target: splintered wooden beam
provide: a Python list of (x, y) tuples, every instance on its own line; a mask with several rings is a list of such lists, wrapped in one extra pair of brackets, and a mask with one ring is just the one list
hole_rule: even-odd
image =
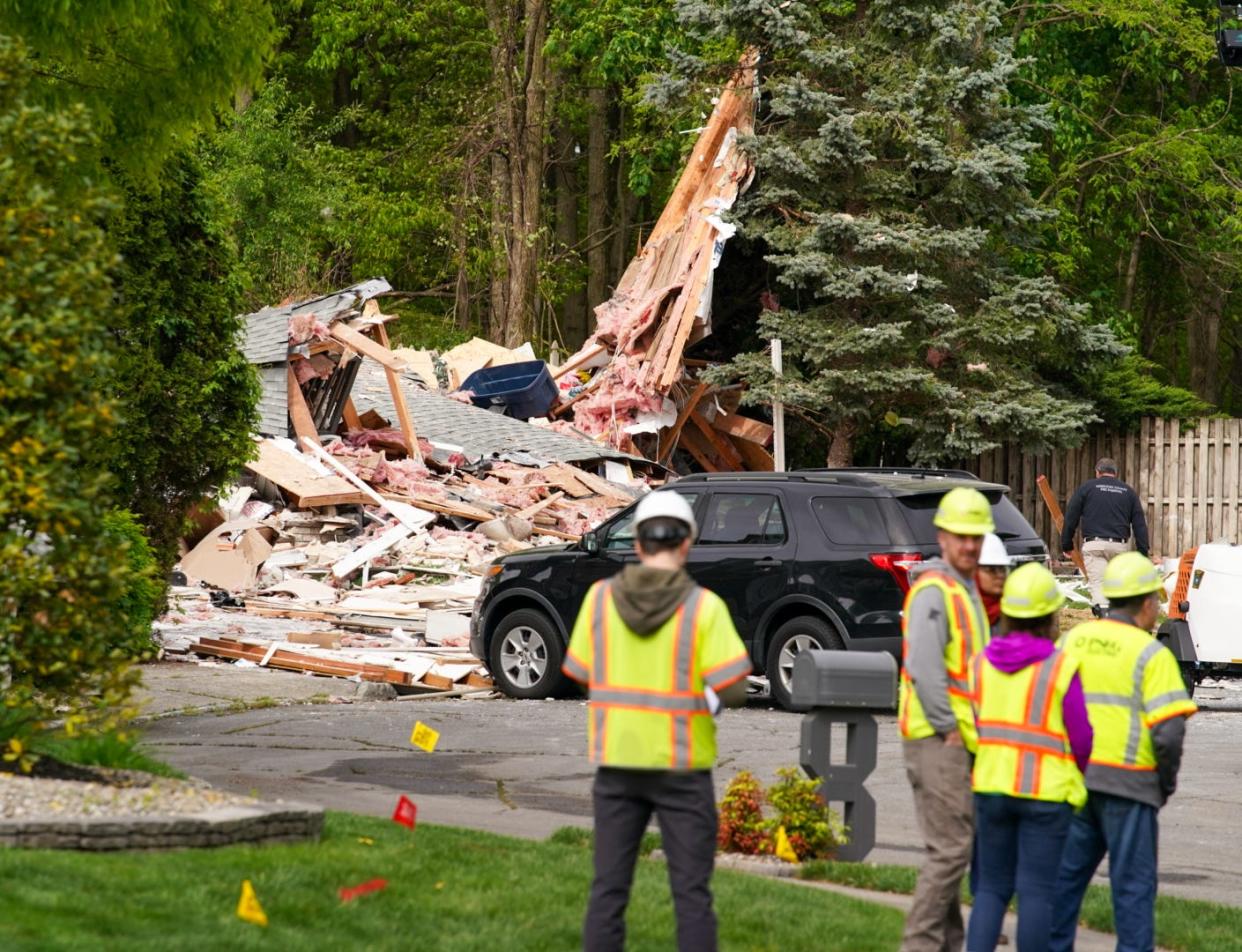
[[(406, 364), (392, 353), (388, 347), (342, 322), (331, 325), (330, 334), (334, 339), (363, 355), (375, 360), (387, 369), (398, 373), (407, 370)], [(376, 324), (377, 332), (382, 332), (381, 340), (386, 342), (387, 336), (382, 324)]]
[(298, 437), (309, 439), (317, 445), (322, 445), (319, 436), (314, 420), (291, 362), (287, 366), (288, 396), (287, 394), (288, 411)]
[(775, 429), (770, 425), (758, 420), (731, 413), (729, 414), (718, 414), (712, 422), (713, 428), (738, 440), (742, 440), (763, 446), (769, 445), (772, 441)]
[[(417, 440), (417, 436), (412, 422), (397, 373), (385, 363), (385, 373), (403, 437), (406, 442), (410, 459), (421, 460), (421, 454)], [(388, 356), (392, 357), (386, 330), (383, 324), (376, 324), (375, 330), (379, 343)]]
[(728, 438), (714, 429), (711, 424), (698, 410), (691, 414), (691, 422), (701, 431), (703, 435), (713, 447), (719, 457), (725, 462), (727, 467), (733, 471), (744, 471), (745, 467), (743, 459)]
[(725, 471), (726, 467), (714, 454), (714, 449), (708, 440), (695, 428), (691, 426), (682, 433), (681, 444), (686, 450), (707, 472), (713, 473)]
[(677, 420), (665, 440), (658, 462), (663, 465), (670, 460), (678, 445), (684, 426), (702, 398), (710, 387), (706, 382), (699, 382), (695, 389), (687, 399), (680, 412)]
[[(1053, 523), (1058, 535), (1062, 534), (1064, 523), (1064, 518), (1057, 499), (1045, 475), (1040, 474), (1037, 478), (1036, 482), (1044, 502), (1050, 513)], [(1070, 551), (1070, 556), (1078, 570), (1086, 577), (1085, 563), (1079, 550), (1077, 547)]]

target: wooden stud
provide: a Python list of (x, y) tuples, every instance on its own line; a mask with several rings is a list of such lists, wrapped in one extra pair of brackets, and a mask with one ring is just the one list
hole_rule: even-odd
[(363, 355), (375, 360), (387, 369), (394, 372), (404, 372), (407, 368), (405, 362), (393, 354), (387, 345), (387, 335), (382, 323), (374, 325), (379, 340), (373, 340), (358, 330), (342, 322), (331, 325), (330, 335), (343, 344)]
[[(384, 364), (387, 380), (403, 437), (407, 445), (410, 458), (421, 461), (422, 457), (416, 434), (403, 393), (399, 376), (389, 365)], [(383, 324), (376, 324), (375, 330), (385, 353), (392, 357), (386, 330)]]
[(354, 404), (351, 397), (347, 397), (344, 402), (343, 407), (343, 419), (347, 428), (351, 432), (360, 431), (364, 429)]
[(308, 439), (322, 446), (316, 426), (292, 364), (288, 364), (287, 370), (288, 397), (287, 395), (288, 411), (298, 437)]

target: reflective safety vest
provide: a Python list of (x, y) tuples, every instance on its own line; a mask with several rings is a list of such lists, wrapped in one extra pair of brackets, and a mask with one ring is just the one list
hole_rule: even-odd
[(562, 668), (566, 674), (589, 685), (588, 747), (591, 761), (602, 765), (643, 769), (710, 769), (716, 759), (715, 725), (705, 694), (705, 686), (721, 689), (750, 673), (750, 660), (721, 598), (696, 585), (679, 608), (656, 632), (641, 637), (628, 629), (613, 603), (610, 581), (598, 583), (587, 595)]
[(1120, 621), (1104, 619), (1079, 624), (1061, 638), (1060, 648), (1077, 661), (1094, 736), (1090, 770), (1155, 771), (1157, 763), (1149, 728), (1173, 716), (1189, 716), (1198, 710), (1187, 692), (1176, 660), (1169, 649), (1143, 630)]
[(932, 586), (941, 591), (947, 612), (949, 636), (944, 652), (944, 661), (948, 677), (949, 703), (956, 717), (963, 740), (969, 749), (974, 750), (975, 731), (970, 699), (971, 692), (969, 680), (971, 659), (986, 646), (989, 636), (989, 626), (983, 609), (960, 582), (945, 573), (929, 571), (919, 577), (908, 593), (904, 604), (902, 624), (903, 642), (903, 664), (900, 682), (899, 725), (903, 738), (919, 739), (933, 736), (936, 732), (926, 717), (906, 667), (909, 650), (908, 620), (910, 607), (917, 594)]
[(1086, 802), (1087, 793), (1082, 776), (1072, 756), (1061, 704), (1077, 668), (1077, 662), (1058, 650), (1048, 657), (1011, 674), (996, 669), (981, 651), (972, 662), (973, 703), (978, 735), (978, 747), (972, 775), (973, 791), (1055, 802), (1067, 802), (1077, 808)]

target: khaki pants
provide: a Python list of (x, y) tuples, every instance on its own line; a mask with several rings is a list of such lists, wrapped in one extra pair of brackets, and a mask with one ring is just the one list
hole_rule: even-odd
[(1104, 573), (1109, 561), (1118, 555), (1130, 550), (1129, 544), (1102, 540), (1097, 540), (1083, 543), (1082, 555), (1092, 602), (1095, 606), (1106, 607), (1106, 600), (1102, 593), (1102, 582)]
[(909, 780), (913, 790), (916, 814), (927, 852), (918, 879), (901, 946), (903, 952), (956, 952), (962, 948), (965, 934), (960, 902), (961, 882), (971, 859), (974, 829), (970, 754), (963, 746), (946, 744), (940, 736), (903, 741), (903, 751)]

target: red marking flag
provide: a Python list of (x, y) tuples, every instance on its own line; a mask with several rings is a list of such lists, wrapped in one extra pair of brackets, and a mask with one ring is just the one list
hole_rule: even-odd
[(342, 902), (348, 902), (358, 897), (385, 889), (388, 882), (382, 878), (376, 878), (352, 887), (343, 887), (339, 889), (339, 895)]
[(392, 819), (395, 822), (413, 830), (416, 824), (417, 808), (415, 804), (405, 795), (401, 795), (397, 803)]

